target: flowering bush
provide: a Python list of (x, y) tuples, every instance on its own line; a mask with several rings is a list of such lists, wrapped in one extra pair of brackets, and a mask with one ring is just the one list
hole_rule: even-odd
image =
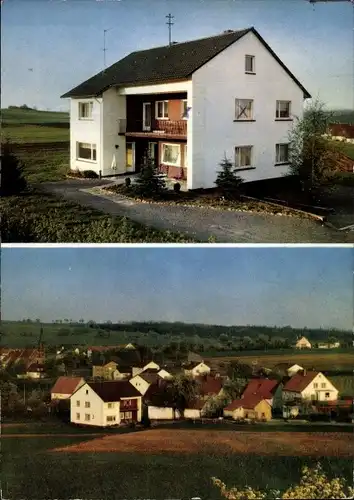
[(275, 499), (341, 499), (349, 499), (354, 498), (354, 488), (347, 486), (344, 478), (338, 478), (328, 479), (322, 469), (321, 465), (317, 464), (313, 469), (304, 466), (302, 470), (302, 476), (298, 485), (292, 486), (283, 492), (277, 491), (263, 492), (259, 490), (248, 487), (241, 489), (234, 487), (228, 488), (221, 480), (214, 477), (212, 479), (213, 484), (218, 488), (222, 496), (228, 500), (254, 500)]

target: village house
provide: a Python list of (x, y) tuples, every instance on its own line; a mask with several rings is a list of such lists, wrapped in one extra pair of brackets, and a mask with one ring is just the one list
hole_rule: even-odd
[(142, 405), (141, 394), (127, 381), (105, 381), (103, 382), (92, 382), (86, 383), (77, 389), (70, 397), (70, 419), (72, 423), (78, 424), (104, 427), (106, 426), (119, 425), (123, 423), (140, 422), (142, 414)]
[(186, 407), (184, 410), (184, 418), (187, 419), (192, 419), (194, 420), (199, 419), (206, 415), (208, 407), (208, 402), (202, 399), (195, 399), (189, 402), (188, 402)]
[(163, 380), (158, 371), (151, 369), (147, 369), (131, 378), (129, 381), (140, 393), (140, 394), (144, 395), (151, 385), (156, 385)]
[(85, 384), (84, 378), (80, 377), (76, 377), (60, 376), (50, 391), (51, 395), (51, 400), (58, 400), (69, 399), (74, 392), (80, 387)]
[(326, 349), (339, 348), (340, 346), (340, 342), (336, 341), (338, 342), (329, 343), (331, 342), (324, 342), (318, 343), (318, 348)]
[(308, 348), (312, 348), (312, 345), (306, 337), (303, 336), (297, 340), (295, 346), (295, 347), (299, 349)]
[(198, 392), (200, 396), (203, 400), (207, 400), (212, 397), (215, 398), (223, 395), (223, 385), (221, 377), (214, 377), (207, 374), (206, 375), (202, 375), (195, 378), (196, 382), (197, 382)]
[(181, 418), (181, 414), (174, 404), (171, 393), (168, 392), (169, 385), (169, 381), (162, 379), (156, 383), (149, 386), (143, 397), (143, 403), (147, 411), (147, 415), (150, 420), (173, 420)]
[(256, 379), (251, 379), (244, 390), (241, 397), (247, 399), (249, 396), (256, 395), (262, 398), (269, 404), (271, 408), (282, 408), (282, 385), (277, 380), (267, 379), (262, 379), (258, 378)]
[(161, 369), (159, 365), (153, 361), (150, 361), (150, 362), (143, 364), (139, 366), (133, 366), (132, 369), (132, 375), (133, 377), (147, 370), (154, 370), (158, 371)]
[(110, 361), (106, 363), (104, 363), (101, 365), (93, 365), (92, 368), (92, 376), (94, 379), (99, 378), (101, 378), (105, 380), (111, 380), (115, 379), (115, 375), (117, 371), (117, 367), (118, 365), (114, 361)]
[(290, 363), (280, 363), (276, 365), (273, 368), (274, 373), (276, 373), (282, 376), (291, 377), (300, 371), (304, 370), (305, 369), (301, 366), (295, 363), (296, 364)]
[(35, 379), (37, 379), (46, 378), (45, 367), (43, 364), (36, 362), (38, 363), (33, 363), (29, 365), (26, 371), (26, 378)]
[(221, 159), (226, 155), (245, 182), (279, 178), (289, 173), (289, 133), (294, 119), (303, 115), (304, 100), (311, 97), (309, 93), (280, 59), (254, 27), (236, 31), (228, 30), (214, 36), (133, 52), (61, 96), (70, 99), (70, 166), (73, 171), (94, 170), (99, 176), (115, 176), (121, 174), (132, 174), (140, 170), (147, 154), (165, 177), (180, 184), (187, 189), (214, 188)]
[(203, 362), (195, 362), (184, 365), (184, 374), (190, 376), (194, 378), (199, 376), (204, 375), (210, 374), (211, 370), (211, 368)]
[(225, 417), (230, 417), (235, 420), (244, 419), (258, 420), (263, 421), (267, 421), (271, 420), (272, 416), (272, 411), (271, 406), (268, 401), (261, 396), (256, 394), (250, 394), (246, 397), (243, 397), (239, 399), (232, 401), (229, 405), (225, 407), (223, 413)]
[(303, 372), (299, 372), (292, 377), (285, 384), (282, 391), (284, 404), (291, 402), (302, 401), (334, 401), (338, 399), (338, 391), (333, 384), (329, 381), (327, 377), (320, 372), (303, 370)]

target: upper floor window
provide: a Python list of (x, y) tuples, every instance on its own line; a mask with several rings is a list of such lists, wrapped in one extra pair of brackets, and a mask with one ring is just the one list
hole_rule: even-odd
[(291, 101), (285, 101), (279, 100), (277, 101), (276, 102), (276, 119), (290, 118), (290, 113)]
[(92, 119), (93, 102), (79, 102), (79, 119)]
[(85, 404), (85, 408), (90, 408), (90, 402), (87, 402), (86, 400)]
[(156, 104), (156, 118), (159, 119), (168, 119), (168, 101), (157, 101)]
[(248, 73), (255, 73), (255, 56), (251, 55), (246, 55), (245, 58), (245, 72)]
[(289, 163), (289, 144), (276, 144), (276, 164), (280, 164)]
[(244, 168), (251, 167), (252, 165), (252, 146), (241, 146), (235, 148), (235, 167), (238, 168)]
[(253, 120), (253, 100), (249, 99), (236, 99), (235, 104), (235, 116), (236, 120), (240, 121), (245, 120)]

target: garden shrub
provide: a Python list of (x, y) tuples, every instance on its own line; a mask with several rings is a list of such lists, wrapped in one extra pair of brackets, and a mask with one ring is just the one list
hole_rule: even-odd
[(181, 190), (181, 184), (179, 183), (175, 183), (173, 187), (174, 192), (179, 193)]
[(1, 158), (1, 173), (0, 192), (0, 196), (7, 196), (17, 194), (25, 190), (27, 186), (23, 171), (23, 165), (13, 152), (9, 141), (7, 141), (2, 145)]
[(126, 179), (125, 177), (125, 185), (128, 189), (131, 185), (131, 180), (128, 176)]
[(240, 196), (240, 187), (244, 180), (239, 176), (237, 174), (230, 160), (225, 157), (218, 165), (222, 168), (218, 173), (215, 183), (216, 185), (221, 191), (223, 195), (226, 199), (238, 199)]
[(148, 154), (144, 159), (144, 163), (142, 165), (134, 186), (134, 190), (137, 195), (143, 198), (149, 198), (153, 199), (162, 198), (166, 191), (166, 185), (164, 179), (160, 175), (157, 167), (155, 163)]

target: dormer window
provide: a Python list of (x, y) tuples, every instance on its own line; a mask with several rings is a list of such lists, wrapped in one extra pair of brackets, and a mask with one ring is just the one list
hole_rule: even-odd
[(255, 56), (251, 55), (246, 55), (245, 58), (245, 73), (251, 74), (255, 74)]

